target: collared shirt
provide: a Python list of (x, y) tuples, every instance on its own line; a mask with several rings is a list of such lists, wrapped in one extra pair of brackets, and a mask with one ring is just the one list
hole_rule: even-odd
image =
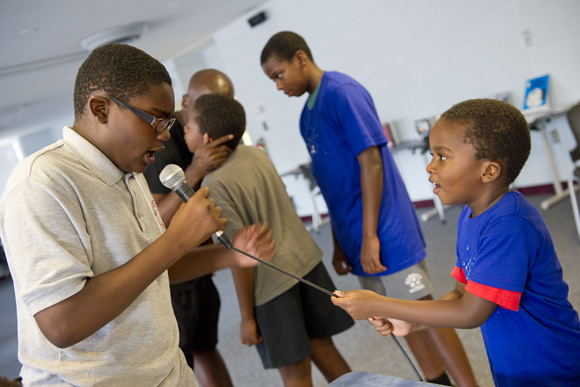
[(112, 386), (161, 385), (166, 386), (195, 385), (194, 377), (178, 347), (179, 335), (170, 300), (168, 276), (166, 272), (150, 284), (124, 312), (85, 340), (65, 349), (59, 349), (46, 340), (36, 325), (35, 314), (68, 298), (80, 291), (89, 279), (125, 264), (160, 236), (165, 229), (142, 174), (124, 173), (100, 150), (72, 129), (65, 126), (63, 139), (28, 157), (17, 166), (10, 177), (0, 205), (0, 232), (14, 283), (17, 306), (19, 341), (19, 359), (23, 366), (21, 374), (26, 385), (71, 385)]
[(578, 314), (568, 300), (568, 286), (563, 279), (562, 270), (549, 231), (538, 210), (518, 192), (507, 192), (495, 205), (473, 219), (471, 208), (465, 206), (458, 220), (457, 260), (453, 275), (456, 280), (466, 284), (465, 291), (498, 304), (497, 308), (481, 327), (482, 334), (495, 384), (499, 387), (524, 386), (578, 386), (580, 378), (580, 323)]

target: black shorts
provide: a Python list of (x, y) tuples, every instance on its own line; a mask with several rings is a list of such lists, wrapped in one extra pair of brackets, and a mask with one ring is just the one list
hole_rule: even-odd
[[(263, 341), (256, 346), (265, 369), (276, 368), (297, 362), (312, 355), (313, 350), (310, 344), (310, 339), (326, 338), (344, 331), (354, 325), (352, 318), (340, 308), (335, 306), (330, 300), (330, 296), (301, 282), (284, 293), (270, 301), (255, 308), (256, 319)], [(320, 262), (312, 271), (302, 278), (332, 292), (336, 289), (322, 262)]]
[(180, 335), (180, 339), (179, 346), (183, 351), (189, 366), (193, 368), (193, 351), (207, 351), (212, 350), (216, 347), (218, 340), (218, 321), (220, 305), (220, 301), (219, 294), (210, 274), (187, 282), (170, 286), (172, 303), (179, 329)]

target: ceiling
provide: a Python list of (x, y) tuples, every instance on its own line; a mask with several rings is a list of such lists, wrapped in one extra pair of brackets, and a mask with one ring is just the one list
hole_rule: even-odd
[(139, 39), (130, 43), (162, 61), (166, 60), (208, 39), (216, 31), (265, 2), (265, 0), (100, 0), (96, 2), (85, 0), (0, 0), (0, 136), (32, 128), (42, 128), (70, 117), (73, 113), (72, 100), (74, 81), (78, 67), (90, 52), (79, 44), (84, 38), (109, 28), (145, 21), (148, 25)]

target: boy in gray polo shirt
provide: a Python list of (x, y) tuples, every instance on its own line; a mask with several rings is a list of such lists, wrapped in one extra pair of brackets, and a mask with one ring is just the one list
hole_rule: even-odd
[[(195, 378), (178, 347), (178, 329), (171, 307), (168, 282), (183, 281), (233, 264), (253, 265), (252, 261), (220, 246), (193, 249), (213, 233), (226, 227), (228, 221), (220, 218), (222, 211), (209, 196), (209, 189), (200, 189), (177, 213), (166, 231), (142, 173), (169, 137), (174, 100), (170, 77), (161, 63), (135, 47), (114, 44), (93, 50), (78, 72), (74, 92), (75, 114), (74, 127), (64, 127), (63, 139), (25, 159), (12, 172), (0, 205), (0, 232), (14, 283), (17, 309), (21, 374), (25, 386), (49, 385), (54, 386), (197, 386)], [(273, 255), (273, 243), (266, 227), (254, 226), (238, 233), (234, 239), (239, 248), (270, 260)]]

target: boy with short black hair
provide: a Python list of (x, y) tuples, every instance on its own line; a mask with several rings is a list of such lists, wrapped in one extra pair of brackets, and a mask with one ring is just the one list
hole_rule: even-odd
[[(75, 126), (63, 128), (63, 139), (26, 158), (12, 172), (0, 204), (0, 234), (14, 282), (18, 322), (19, 360), (22, 365), (21, 375), (24, 386), (64, 385), (87, 386), (198, 386), (178, 346), (179, 335), (169, 296), (169, 282), (179, 282), (235, 264), (253, 265), (252, 260), (222, 247), (193, 248), (227, 225), (213, 199), (208, 198), (209, 189), (201, 189), (179, 210), (166, 231), (142, 173), (162, 149), (173, 121), (174, 97), (169, 75), (161, 63), (142, 51), (129, 45), (113, 44), (94, 49), (78, 70), (74, 94)], [(234, 239), (241, 249), (254, 249), (267, 259), (273, 256), (272, 240), (265, 227), (243, 230)]]
[[(304, 39), (294, 32), (285, 31), (272, 35), (262, 51), (261, 63), (264, 73), (275, 82), (277, 87), (290, 97), (310, 93), (302, 112), (300, 122), (300, 130), (312, 160), (312, 171), (328, 207), (334, 239), (333, 263), (336, 271), (340, 276), (351, 272), (357, 276), (362, 287), (392, 297), (415, 300), (432, 299), (432, 287), (426, 265), (425, 243), (415, 210), (391, 153), (371, 96), (363, 86), (347, 75), (338, 72), (324, 71), (317, 66)], [(406, 339), (428, 382), (451, 385), (446, 369), (460, 387), (475, 387), (476, 383), (463, 347), (455, 331), (448, 329), (435, 328), (409, 335)]]
[(451, 275), (457, 280), (455, 289), (437, 301), (416, 302), (391, 299), (366, 291), (336, 292), (341, 298), (333, 299), (334, 303), (348, 311), (355, 319), (367, 318), (383, 334), (402, 335), (431, 326), (466, 328), (481, 327), (494, 380), (497, 386), (578, 386), (580, 382), (580, 325), (578, 314), (567, 299), (568, 291), (550, 234), (539, 212), (520, 193), (510, 191), (509, 186), (519, 174), (530, 152), (531, 144), (527, 121), (516, 108), (504, 102), (488, 99), (461, 102), (444, 113), (430, 132), (430, 143), (433, 159), (427, 168), (435, 192), (445, 204), (466, 204), (458, 220), (457, 263)]
[[(247, 225), (257, 222), (269, 224), (276, 246), (276, 254), (273, 263), (284, 270), (329, 290), (334, 286), (322, 262), (322, 253), (305, 228), (295, 211), (281, 178), (265, 153), (256, 147), (237, 145), (245, 130), (245, 114), (242, 105), (231, 98), (218, 95), (205, 95), (198, 98), (188, 114), (188, 123), (185, 129), (185, 139), (192, 153), (199, 146), (221, 136), (225, 133), (232, 133), (235, 137), (228, 143), (232, 150), (222, 165), (207, 175), (201, 184), (210, 188), (213, 196), (223, 209), (229, 222), (223, 233), (229, 236)], [(241, 327), (241, 342), (250, 346), (255, 344), (265, 368), (278, 368), (285, 386), (312, 386), (310, 361), (314, 363), (329, 382), (350, 371), (349, 367), (334, 345), (332, 335), (342, 332), (353, 325), (352, 319), (343, 311), (334, 307), (325, 294), (266, 266), (256, 270), (232, 269), (242, 317)]]
[[(185, 129), (186, 135), (190, 137), (186, 142), (190, 151), (197, 149), (201, 144), (191, 140), (192, 136), (202, 135), (204, 142), (210, 139), (212, 140), (223, 137), (229, 134), (233, 137), (223, 144), (229, 147), (231, 151), (235, 150), (239, 144), (245, 130), (246, 121), (244, 109), (241, 104), (231, 97), (215, 94), (207, 94), (197, 98), (188, 113), (188, 124), (190, 128), (196, 125), (199, 129), (198, 131)], [(190, 121), (189, 116), (190, 113), (194, 115), (194, 119)]]

